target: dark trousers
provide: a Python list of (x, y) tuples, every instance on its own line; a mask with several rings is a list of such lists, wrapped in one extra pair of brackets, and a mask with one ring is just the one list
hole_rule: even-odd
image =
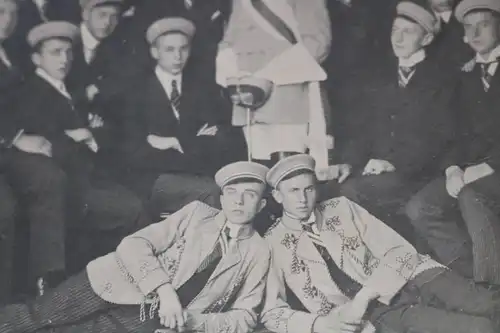
[(460, 192), (457, 199), (450, 196), (446, 190), (444, 177), (431, 182), (412, 198), (407, 207), (407, 214), (410, 218), (414, 227), (425, 239), (431, 248), (437, 260), (455, 270), (463, 276), (473, 278), (478, 282), (486, 282), (500, 284), (500, 223), (499, 218), (500, 208), (498, 204), (500, 199), (500, 178), (495, 174), (466, 185)]
[[(445, 270), (441, 268), (433, 268), (422, 273), (406, 285), (400, 302), (396, 301), (393, 305), (375, 311), (370, 319), (375, 326), (379, 328), (381, 332), (385, 332), (385, 327), (397, 332), (420, 333), (490, 333), (499, 332), (498, 319), (500, 308), (500, 294), (477, 285), (473, 282), (462, 277), (450, 270)], [(413, 298), (414, 302), (408, 303), (408, 298)], [(409, 297), (405, 298), (405, 292)]]
[(13, 273), (14, 248), (15, 230), (15, 220), (16, 202), (11, 189), (6, 180), (4, 175), (0, 175), (0, 304), (8, 302), (11, 296), (11, 292), (13, 287), (12, 283)]
[(153, 187), (149, 205), (151, 216), (156, 219), (163, 213), (173, 213), (180, 209), (185, 205), (196, 200), (203, 202), (213, 207), (220, 209), (220, 189), (212, 178), (206, 176), (202, 176), (183, 174), (162, 174), (156, 181)]
[(28, 221), (30, 233), (29, 247), (31, 272), (33, 276), (40, 276), (50, 271), (65, 270), (65, 216), (67, 179), (65, 173), (49, 158), (42, 155), (13, 151), (9, 159), (7, 170), (7, 175), (12, 186), (22, 205), (26, 209), (23, 213)]
[(396, 172), (391, 172), (378, 175), (362, 176), (352, 176), (343, 183), (339, 185), (339, 194), (344, 196), (367, 209), (369, 212), (392, 228), (409, 241), (414, 243), (413, 234), (413, 230), (407, 218), (404, 213), (404, 207), (412, 195), (412, 191), (415, 186)]
[[(0, 308), (0, 333), (7, 333), (50, 332), (55, 328), (57, 333), (143, 333), (153, 333), (160, 325), (158, 317), (152, 318), (146, 316), (145, 322), (140, 321), (140, 305), (120, 305), (108, 303), (94, 293), (85, 271), (70, 278), (54, 289), (26, 304), (13, 304)], [(146, 315), (149, 311), (149, 306), (146, 307)]]

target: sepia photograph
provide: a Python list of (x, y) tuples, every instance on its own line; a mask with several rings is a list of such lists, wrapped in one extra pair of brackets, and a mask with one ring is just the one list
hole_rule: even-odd
[(500, 177), (496, 174), (500, 161), (500, 0), (0, 0), (0, 333), (500, 333)]

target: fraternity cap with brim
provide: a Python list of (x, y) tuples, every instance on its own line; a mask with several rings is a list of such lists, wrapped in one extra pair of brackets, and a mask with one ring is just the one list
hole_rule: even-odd
[(470, 11), (475, 10), (489, 10), (500, 13), (500, 0), (462, 0), (457, 6), (455, 10), (455, 15), (457, 19), (460, 23), (463, 23), (465, 17)]
[(97, 6), (108, 5), (116, 5), (121, 6), (124, 4), (124, 0), (80, 0), (80, 5), (82, 9), (89, 9), (93, 8)]
[(437, 33), (439, 30), (438, 20), (436, 16), (430, 11), (420, 5), (410, 1), (401, 1), (397, 6), (396, 11), (398, 15), (402, 15), (408, 17), (412, 19), (422, 26), (425, 30), (431, 33)]
[(161, 19), (153, 23), (148, 29), (146, 33), (146, 38), (149, 44), (153, 44), (156, 40), (159, 37), (170, 32), (180, 32), (186, 35), (190, 38), (194, 36), (196, 29), (194, 24), (190, 21), (184, 18), (180, 17), (170, 17)]
[(238, 179), (249, 178), (257, 180), (265, 184), (266, 182), (266, 176), (269, 169), (265, 166), (259, 163), (242, 161), (232, 163), (221, 168), (215, 175), (215, 181), (220, 188), (222, 188), (229, 183), (238, 180)]
[(79, 35), (79, 28), (75, 25), (71, 23), (64, 21), (52, 21), (50, 22), (42, 23), (32, 28), (28, 34), (27, 39), (28, 44), (32, 47), (34, 47), (43, 41), (52, 38), (65, 38), (75, 42)]
[(281, 160), (271, 168), (271, 169), (267, 174), (267, 183), (274, 188), (286, 177), (292, 173), (297, 171), (304, 170), (315, 172), (315, 168), (316, 164), (314, 158), (309, 155), (305, 154), (298, 154), (287, 157)]

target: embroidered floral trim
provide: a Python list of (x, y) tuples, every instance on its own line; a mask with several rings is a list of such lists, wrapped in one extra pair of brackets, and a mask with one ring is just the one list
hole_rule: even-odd
[(277, 332), (280, 327), (283, 323), (285, 333), (286, 332), (288, 332), (288, 326), (287, 328), (288, 320), (289, 320), (291, 316), (287, 317), (288, 318), (283, 318), (285, 311), (282, 309), (278, 310), (280, 311), (274, 312), (270, 315), (270, 321), (274, 323), (272, 326)]
[(325, 211), (328, 208), (335, 208), (339, 205), (340, 201), (339, 199), (330, 199), (332, 200), (325, 201), (318, 205), (317, 209), (321, 212)]
[(270, 236), (275, 228), (279, 225), (281, 220), (280, 219), (276, 219), (273, 223), (264, 234), (264, 238), (266, 238)]
[(321, 302), (320, 309), (318, 312), (319, 315), (326, 315), (333, 309), (334, 305), (328, 301), (326, 297), (317, 287), (312, 284), (311, 274), (308, 266), (304, 260), (299, 260), (297, 254), (297, 247), (299, 238), (298, 238), (293, 234), (286, 233), (281, 243), (285, 248), (292, 251), (292, 255), (291, 270), (292, 274), (299, 274), (303, 273), (305, 276), (305, 283), (302, 289), (304, 293), (306, 298), (318, 298), (319, 296)]
[(213, 303), (207, 308), (202, 312), (206, 314), (209, 313), (218, 313), (222, 311), (224, 307), (227, 303), (240, 289), (243, 283), (243, 278), (242, 276), (238, 276), (236, 280), (232, 285), (230, 289), (225, 292), (223, 296)]

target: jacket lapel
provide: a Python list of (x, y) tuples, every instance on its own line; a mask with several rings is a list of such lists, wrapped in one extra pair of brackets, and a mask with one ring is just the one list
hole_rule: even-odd
[[(228, 270), (237, 265), (241, 262), (242, 258), (241, 252), (239, 246), (239, 241), (235, 241), (237, 242), (231, 246), (222, 258), (219, 264), (210, 278), (209, 282), (215, 279)], [(226, 221), (226, 219), (222, 211), (216, 217), (217, 224), (219, 228), (217, 236), (221, 233)], [(213, 243), (212, 250), (215, 246), (215, 242), (219, 239), (215, 239)]]

